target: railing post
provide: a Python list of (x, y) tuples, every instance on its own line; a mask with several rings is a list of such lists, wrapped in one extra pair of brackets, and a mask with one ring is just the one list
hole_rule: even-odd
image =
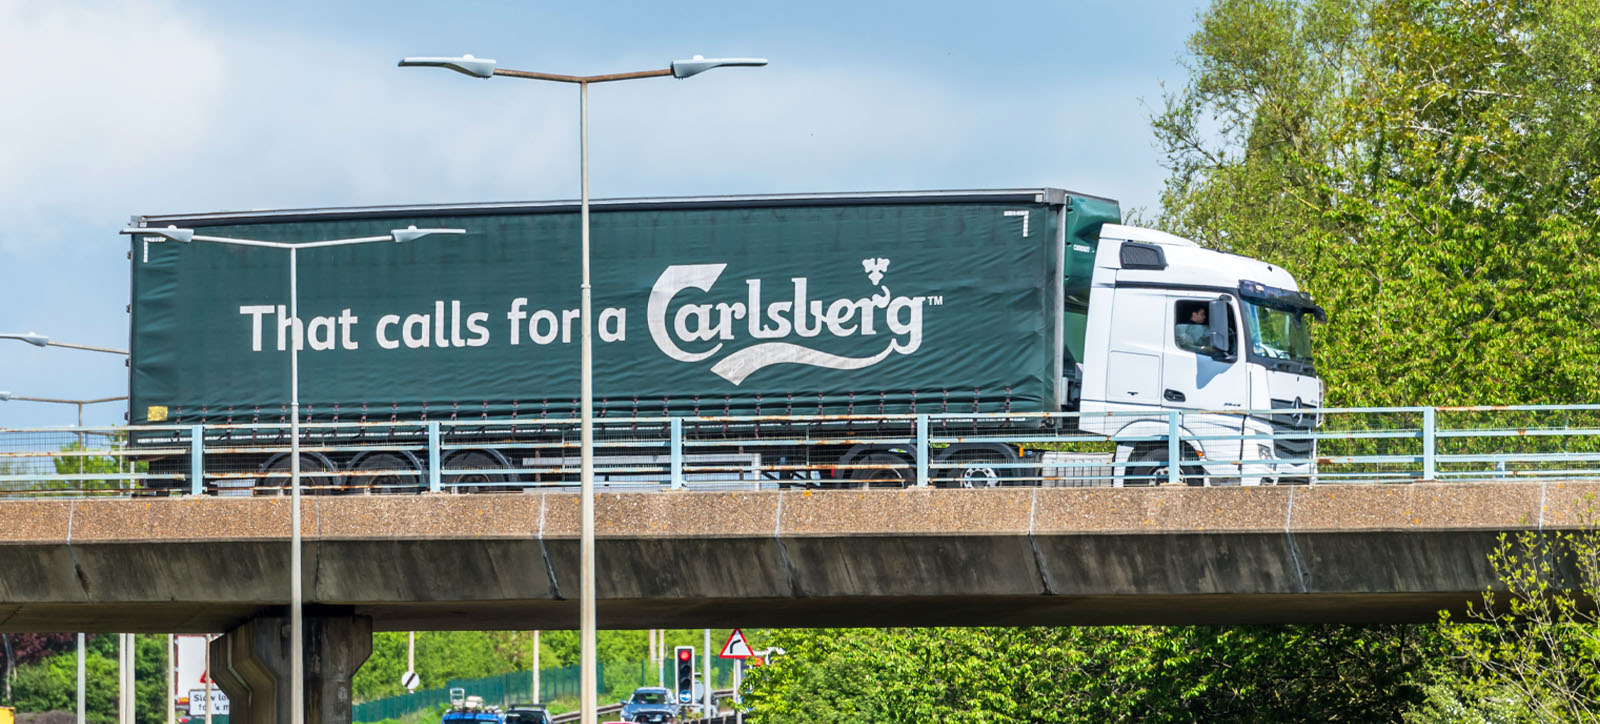
[(916, 418), (916, 485), (926, 487), (929, 483), (929, 456), (930, 452), (929, 435), (929, 419), (927, 414), (918, 414)]
[(430, 421), (427, 426), (429, 471), (429, 491), (436, 493), (442, 491), (442, 477), (441, 462), (442, 458), (440, 446), (440, 423), (436, 421)]
[(670, 421), (670, 488), (679, 489), (684, 486), (683, 469), (683, 440), (682, 417), (672, 417)]
[(1182, 485), (1181, 477), (1180, 432), (1180, 413), (1176, 410), (1168, 410), (1168, 483), (1172, 485)]
[(1423, 408), (1423, 465), (1422, 480), (1436, 480), (1436, 409), (1432, 407)]
[(203, 495), (205, 487), (203, 476), (203, 425), (196, 424), (190, 427), (191, 438), (190, 443), (190, 494), (197, 496)]

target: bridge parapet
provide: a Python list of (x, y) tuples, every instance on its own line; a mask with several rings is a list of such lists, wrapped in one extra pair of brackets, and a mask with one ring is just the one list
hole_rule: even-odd
[[(799, 626), (1344, 621), (1430, 621), (1444, 608), (1459, 609), (1495, 583), (1485, 557), (1500, 532), (1581, 528), (1600, 482), (1550, 480), (1541, 482), (1234, 488), (761, 491), (603, 494), (596, 500), (601, 625), (615, 627), (730, 625)], [(199, 498), (0, 502), (0, 631), (168, 631), (216, 632), (287, 604), (289, 505), (286, 498)], [(307, 607), (372, 617), (377, 629), (569, 627), (576, 620), (578, 499), (569, 493), (316, 497), (304, 499)]]

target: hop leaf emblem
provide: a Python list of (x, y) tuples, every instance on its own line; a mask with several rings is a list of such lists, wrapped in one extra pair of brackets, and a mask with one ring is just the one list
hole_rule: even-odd
[(862, 260), (863, 267), (868, 275), (871, 282), (875, 285), (879, 284), (886, 271), (890, 264), (890, 260), (886, 258), (871, 258)]

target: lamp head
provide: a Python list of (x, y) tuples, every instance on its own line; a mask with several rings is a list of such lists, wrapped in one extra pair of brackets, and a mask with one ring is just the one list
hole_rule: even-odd
[(684, 79), (717, 67), (732, 66), (758, 67), (767, 65), (768, 61), (763, 58), (705, 58), (697, 53), (693, 58), (685, 60), (676, 60), (671, 63), (671, 71), (675, 78)]
[(20, 340), (39, 347), (46, 347), (49, 341), (49, 337), (35, 332), (28, 332), (17, 334), (8, 334), (0, 335), (0, 338), (8, 338)]
[(142, 228), (138, 227), (125, 228), (118, 233), (129, 235), (159, 236), (166, 240), (184, 243), (192, 242), (195, 232), (191, 229), (184, 229), (169, 225), (165, 228), (157, 227)]
[(496, 61), (492, 59), (479, 59), (469, 54), (458, 57), (408, 57), (403, 59), (398, 63), (398, 67), (440, 67), (447, 68), (466, 75), (486, 79), (493, 76), (496, 65)]
[(390, 233), (396, 243), (406, 243), (433, 234), (466, 234), (466, 229), (450, 228), (435, 228), (419, 229), (413, 224), (404, 229), (394, 229)]

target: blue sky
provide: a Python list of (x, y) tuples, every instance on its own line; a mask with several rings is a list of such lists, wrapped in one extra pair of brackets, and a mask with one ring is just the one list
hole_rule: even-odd
[[(1178, 61), (1201, 3), (1185, 1), (563, 3), (539, 2), (188, 2), (181, 0), (0, 0), (0, 139), (0, 333), (36, 331), (66, 342), (126, 347), (127, 245), (116, 233), (133, 214), (379, 204), (576, 198), (578, 177), (576, 89), (499, 77), (485, 82), (441, 70), (395, 68), (400, 56), (475, 54), (514, 68), (580, 75), (656, 68), (688, 55), (768, 57), (767, 69), (726, 69), (687, 80), (651, 79), (591, 89), (591, 191), (595, 197), (1054, 186), (1118, 198), (1125, 207), (1154, 207), (1165, 175), (1154, 150), (1147, 116), (1184, 77)], [(0, 390), (28, 396), (85, 399), (126, 394), (126, 370), (118, 357), (0, 340)], [(70, 424), (74, 408), (13, 401), (0, 404), (0, 427)], [(91, 407), (85, 419), (92, 424), (120, 424), (124, 407)]]

